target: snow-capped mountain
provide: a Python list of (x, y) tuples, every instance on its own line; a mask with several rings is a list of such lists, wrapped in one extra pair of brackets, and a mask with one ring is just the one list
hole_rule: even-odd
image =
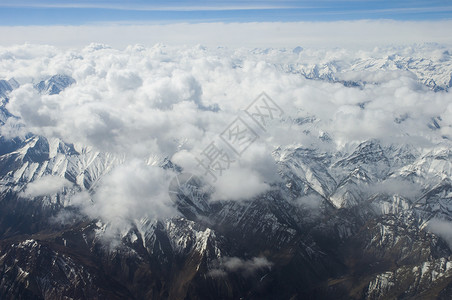
[(35, 85), (35, 88), (41, 93), (45, 93), (51, 95), (59, 94), (62, 91), (67, 87), (75, 83), (75, 81), (72, 77), (65, 75), (61, 75), (57, 74), (59, 75), (55, 75), (44, 81), (40, 81), (39, 83)]
[[(148, 298), (223, 297), (296, 297), (385, 299), (391, 295), (403, 296), (448, 294), (446, 288), (451, 276), (449, 263), (451, 251), (443, 238), (430, 233), (425, 226), (430, 220), (451, 218), (450, 181), (442, 178), (449, 175), (444, 155), (403, 153), (410, 158), (401, 165), (400, 156), (392, 157), (394, 146), (384, 147), (374, 140), (361, 144), (351, 154), (338, 157), (299, 147), (277, 149), (274, 154), (284, 181), (270, 192), (244, 202), (226, 201), (213, 203), (200, 209), (186, 210), (198, 199), (186, 199), (180, 208), (181, 216), (159, 221), (134, 219), (132, 229), (124, 233), (114, 248), (104, 244), (102, 237), (108, 225), (81, 217), (67, 220), (62, 225), (55, 222), (61, 211), (72, 210), (69, 196), (74, 190), (93, 190), (96, 181), (121, 161), (105, 154), (78, 151), (60, 141), (49, 142), (43, 137), (30, 137), (1, 157), (2, 207), (2, 294), (6, 298), (28, 296), (49, 298), (75, 294), (78, 299), (89, 296), (138, 299)], [(21, 193), (29, 183), (49, 174), (68, 179), (73, 185), (53, 195), (35, 197), (32, 201)], [(399, 194), (393, 184), (403, 187), (406, 182), (420, 184), (418, 196)], [(237, 259), (244, 267), (230, 268), (223, 261), (229, 258)], [(254, 266), (252, 261), (258, 258), (265, 258), (266, 264)], [(424, 179), (418, 180), (406, 175), (409, 170)], [(359, 290), (350, 290), (350, 286), (360, 286)], [(180, 193), (181, 201), (188, 195)]]
[(7, 118), (11, 116), (7, 110), (4, 107), (8, 100), (7, 96), (9, 92), (18, 87), (19, 87), (19, 84), (14, 78), (7, 80), (0, 80), (0, 124), (4, 124)]
[(306, 49), (297, 46), (291, 51), (287, 49), (255, 49), (254, 54), (258, 57), (266, 60), (275, 65), (283, 71), (288, 73), (299, 74), (309, 79), (323, 80), (342, 83), (346, 86), (359, 87), (368, 84), (378, 84), (392, 77), (401, 76), (406, 76), (415, 78), (421, 83), (436, 91), (448, 90), (452, 85), (452, 67), (450, 50), (434, 44), (425, 44), (412, 47), (407, 47), (387, 49), (381, 53), (378, 48), (370, 52), (350, 53), (344, 50), (333, 51)]
[[(132, 174), (116, 169), (127, 162), (128, 157), (115, 152), (101, 151), (91, 146), (69, 143), (63, 139), (30, 133), (18, 137), (0, 136), (0, 298), (5, 299), (394, 299), (449, 299), (452, 292), (452, 161), (451, 142), (448, 138), (422, 145), (372, 138), (340, 148), (331, 146), (336, 136), (318, 128), (317, 115), (291, 119), (310, 141), (320, 141), (325, 148), (309, 142), (281, 144), (274, 148), (272, 154), (279, 178), (268, 183), (269, 188), (256, 196), (240, 200), (211, 200), (214, 192), (202, 178), (193, 176), (166, 156), (149, 159), (145, 163), (174, 174), (168, 188), (175, 214), (158, 218), (150, 217), (132, 218), (133, 214), (116, 215), (114, 209), (107, 211), (113, 216), (107, 221), (86, 211), (103, 194), (119, 210), (133, 211), (134, 207), (117, 205), (115, 185), (126, 176), (144, 177), (148, 174), (137, 169)], [(283, 63), (275, 66), (292, 75), (343, 84), (349, 89), (359, 89), (368, 84), (380, 84), (377, 79), (371, 81), (370, 75), (382, 71), (402, 71), (436, 92), (447, 93), (451, 85), (451, 61), (447, 50), (436, 61), (410, 56), (389, 56), (383, 59), (359, 58), (349, 62), (329, 60), (321, 64)], [(55, 75), (33, 87), (43, 95), (59, 95), (66, 87), (81, 84), (67, 75)], [(10, 92), (19, 86), (15, 80), (0, 81), (2, 127), (8, 118), (16, 118), (5, 107)], [(135, 81), (133, 75), (122, 74), (108, 77), (108, 84), (123, 82), (126, 96)], [(431, 123), (418, 125), (433, 132), (441, 127), (441, 119), (430, 119)], [(105, 189), (105, 178), (112, 180), (108, 188), (114, 192), (101, 194)], [(129, 226), (112, 230), (116, 221)], [(304, 49), (298, 49), (290, 54), (304, 56)], [(126, 189), (136, 191), (139, 185), (130, 185)], [(98, 119), (109, 119), (100, 113)], [(234, 67), (241, 68), (239, 60)], [(357, 74), (370, 77), (362, 79)]]

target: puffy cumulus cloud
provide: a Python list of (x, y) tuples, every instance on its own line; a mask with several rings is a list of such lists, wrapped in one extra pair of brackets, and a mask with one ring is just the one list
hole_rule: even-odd
[[(278, 173), (277, 166), (275, 160), (272, 156), (272, 152), (274, 148), (271, 142), (263, 136), (261, 136), (252, 144), (239, 156), (229, 153), (229, 159), (233, 160), (230, 166), (227, 170), (223, 171), (216, 181), (211, 181), (211, 185), (214, 187), (215, 191), (212, 196), (213, 200), (239, 200), (248, 199), (270, 190), (270, 184), (280, 181), (281, 179)], [(198, 172), (204, 169), (198, 167)]]
[[(64, 70), (65, 73), (73, 74), (78, 83), (58, 95), (37, 95), (30, 84), (24, 85), (13, 93), (8, 108), (12, 113), (21, 117), (28, 130), (40, 134), (55, 136), (69, 141), (93, 146), (103, 151), (118, 152), (127, 152), (133, 155), (156, 152), (173, 152), (183, 138), (200, 139), (203, 131), (196, 125), (197, 111), (201, 103), (201, 89), (196, 80), (183, 66), (173, 66), (166, 72), (158, 59), (152, 67), (153, 61), (148, 61), (146, 55), (135, 55), (130, 58), (128, 54), (104, 48), (94, 51), (90, 48), (80, 53), (89, 57), (72, 63), (70, 70)], [(29, 100), (29, 105), (24, 104)]]
[(264, 269), (269, 269), (273, 264), (264, 257), (254, 257), (248, 260), (235, 257), (224, 257), (215, 262), (214, 263), (214, 267), (209, 271), (209, 275), (213, 277), (218, 277), (225, 276), (229, 273), (238, 272), (245, 276), (249, 276), (257, 271)]
[[(425, 145), (452, 137), (452, 95), (448, 92), (434, 92), (426, 86), (430, 79), (445, 86), (450, 79), (452, 61), (446, 48), (438, 46), (425, 46), (397, 48), (378, 48), (368, 51), (358, 51), (346, 49), (305, 49), (298, 51), (283, 49), (239, 49), (195, 47), (170, 47), (159, 44), (148, 48), (138, 45), (119, 50), (100, 44), (93, 44), (79, 50), (62, 50), (47, 46), (19, 46), (0, 49), (0, 78), (17, 78), (23, 85), (11, 93), (7, 109), (21, 119), (10, 118), (7, 124), (0, 129), (4, 136), (29, 132), (62, 139), (66, 142), (90, 146), (96, 149), (125, 156), (126, 161), (144, 161), (152, 157), (169, 157), (189, 172), (196, 170), (203, 172), (196, 160), (211, 142), (222, 143), (217, 139), (238, 115), (258, 134), (257, 140), (241, 154), (231, 157), (235, 162), (212, 184), (216, 187), (215, 199), (235, 199), (250, 198), (268, 190), (271, 183), (279, 179), (271, 153), (279, 145), (299, 144), (327, 150), (374, 138), (389, 142), (417, 142)], [(282, 119), (272, 123), (263, 130), (242, 112), (263, 90), (285, 111)], [(37, 94), (32, 84), (56, 74), (67, 74), (77, 81), (58, 95)], [(121, 175), (115, 171), (99, 185), (94, 205), (106, 205), (104, 198), (111, 198), (108, 187), (125, 197), (132, 188), (114, 183)], [(121, 218), (126, 219), (140, 211), (138, 204), (126, 209), (116, 209), (124, 204), (118, 201), (104, 212), (107, 219), (120, 218), (115, 212), (122, 212)], [(121, 172), (139, 180), (133, 173), (134, 163), (122, 166)], [(434, 117), (441, 127), (435, 130), (428, 126)], [(343, 80), (354, 80), (355, 87), (344, 86)], [(143, 170), (143, 176), (162, 175)], [(415, 66), (402, 71), (400, 65)], [(310, 80), (311, 77), (330, 80)], [(132, 203), (139, 201), (132, 197)]]
[[(213, 187), (215, 191), (212, 195), (212, 200), (239, 200), (248, 199), (265, 192), (269, 190), (271, 184), (281, 180), (278, 170), (276, 162), (272, 155), (274, 148), (270, 141), (263, 136), (257, 136), (257, 140), (251, 144), (239, 155), (231, 150), (225, 142), (214, 136), (208, 145), (206, 141), (204, 149), (200, 148), (191, 152), (184, 150), (178, 152), (170, 159), (175, 163), (180, 166), (187, 172), (201, 176)], [(205, 168), (209, 163), (209, 159), (217, 157), (210, 170)]]
[[(194, 153), (183, 150), (178, 152), (170, 159), (175, 163), (183, 168), (185, 172), (193, 173), (199, 176), (203, 176), (206, 182), (214, 189), (214, 193), (210, 196), (212, 201), (227, 200), (239, 200), (248, 199), (270, 190), (270, 184), (277, 182), (281, 179), (277, 171), (277, 166), (275, 161), (271, 154), (272, 149), (262, 143), (257, 143), (253, 144), (239, 157), (231, 151), (227, 151), (226, 146), (217, 141), (213, 143), (221, 153), (217, 164), (213, 169), (208, 171), (203, 165), (206, 166), (209, 158), (199, 153), (206, 149)], [(215, 151), (210, 153), (215, 155)]]
[(265, 182), (263, 176), (252, 169), (244, 168), (240, 168), (232, 165), (231, 168), (223, 172), (213, 184), (215, 189), (211, 200), (242, 200), (249, 199), (270, 189), (269, 184)]
[(66, 179), (61, 177), (48, 175), (50, 176), (45, 176), (38, 179), (32, 182), (28, 183), (25, 189), (21, 194), (24, 197), (28, 197), (30, 198), (44, 196), (49, 196), (63, 191), (64, 188), (72, 186), (72, 183)]
[(112, 91), (119, 91), (134, 90), (140, 87), (143, 83), (141, 78), (138, 74), (131, 72), (127, 70), (119, 70), (115, 72), (109, 72), (107, 75), (107, 83)]
[(73, 197), (72, 204), (80, 207), (85, 214), (93, 218), (98, 218), (108, 225), (108, 227), (112, 234), (120, 232), (127, 231), (131, 224), (136, 221), (144, 218), (149, 219), (163, 219), (177, 215), (168, 193), (169, 182), (174, 175), (171, 171), (165, 170), (159, 167), (148, 165), (139, 160), (133, 159), (120, 165), (115, 168), (101, 180), (101, 181), (93, 196), (86, 192), (82, 192)]

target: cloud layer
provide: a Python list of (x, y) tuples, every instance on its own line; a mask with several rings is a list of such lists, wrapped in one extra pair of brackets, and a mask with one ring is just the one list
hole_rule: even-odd
[[(0, 50), (2, 78), (17, 78), (23, 85), (12, 93), (8, 110), (22, 118), (29, 130), (35, 133), (61, 137), (70, 142), (78, 142), (105, 150), (142, 154), (163, 152), (172, 155), (183, 145), (187, 148), (204, 147), (225, 129), (254, 98), (265, 90), (290, 117), (316, 117), (311, 126), (334, 135), (335, 139), (344, 141), (403, 136), (448, 136), (451, 121), (449, 104), (451, 97), (449, 93), (436, 93), (419, 83), (414, 73), (397, 69), (361, 70), (346, 72), (337, 71), (341, 79), (371, 82), (364, 88), (350, 88), (337, 83), (307, 80), (294, 71), (336, 62), (336, 69), (342, 68), (343, 62), (354, 58), (381, 64), (391, 55), (412, 55), (404, 49), (390, 48), (367, 52), (355, 52), (346, 50), (324, 51), (318, 54), (308, 49), (298, 53), (274, 50), (264, 52), (247, 50), (211, 49), (200, 47), (168, 47), (157, 45), (151, 48), (132, 46), (121, 52), (103, 45), (94, 44), (79, 51), (62, 51), (56, 48), (24, 46)], [(55, 74), (71, 75), (78, 82), (58, 95), (41, 95), (28, 82), (41, 80)], [(429, 47), (413, 52), (440, 65), (452, 61), (446, 50), (440, 47), (434, 56)], [(288, 128), (273, 126), (263, 135), (258, 131), (259, 139), (283, 139), (287, 134), (278, 134), (278, 130)], [(439, 116), (443, 125), (435, 135), (424, 125)]]
[(419, 22), (380, 20), (361, 20), (359, 21), (312, 22), (275, 22), (243, 23), (213, 23), (147, 24), (134, 24), (130, 22), (126, 24), (98, 24), (78, 26), (6, 26), (0, 27), (0, 34), (2, 38), (0, 45), (9, 46), (15, 44), (31, 43), (36, 44), (50, 44), (60, 47), (81, 47), (93, 42), (106, 43), (118, 48), (124, 48), (131, 44), (140, 43), (150, 47), (156, 43), (164, 43), (170, 45), (193, 45), (201, 44), (213, 47), (219, 46), (238, 47), (295, 47), (299, 45), (306, 47), (352, 47), (358, 49), (371, 48), (382, 45), (401, 45), (430, 42), (452, 45), (452, 41), (448, 28), (452, 27), (452, 21), (423, 21)]
[[(81, 205), (88, 215), (123, 225), (134, 218), (168, 216), (175, 212), (169, 209), (167, 190), (172, 173), (156, 167), (166, 156), (189, 172), (204, 175), (216, 189), (213, 198), (235, 200), (253, 197), (267, 190), (279, 178), (271, 152), (280, 145), (299, 145), (330, 150), (347, 150), (348, 146), (373, 138), (389, 143), (410, 143), (426, 148), (452, 137), (452, 96), (448, 91), (435, 92), (426, 85), (430, 75), (418, 68), (400, 69), (396, 64), (409, 60), (427, 63), (439, 77), (431, 78), (445, 85), (452, 71), (450, 49), (435, 45), (408, 47), (377, 48), (370, 51), (357, 51), (346, 49), (318, 50), (308, 49), (241, 49), (194, 47), (172, 47), (159, 44), (149, 48), (137, 45), (118, 50), (102, 44), (92, 44), (80, 50), (63, 50), (49, 46), (18, 46), (0, 49), (0, 78), (16, 78), (22, 85), (11, 93), (7, 109), (20, 119), (11, 118), (1, 129), (2, 135), (13, 136), (31, 132), (124, 157), (125, 163), (112, 171), (102, 182), (93, 197), (85, 193), (73, 201)], [(263, 127), (244, 111), (263, 90), (284, 111)], [(32, 85), (55, 74), (70, 75), (76, 82), (57, 95), (40, 94)], [(214, 178), (203, 169), (200, 161), (207, 159), (213, 144), (218, 148), (217, 154), (228, 167)], [(241, 137), (232, 134), (237, 117), (253, 132), (253, 136)], [(26, 192), (31, 195), (42, 195), (41, 182), (29, 185)], [(53, 191), (65, 186), (62, 182), (53, 182), (47, 186)], [(239, 152), (230, 145), (242, 147), (249, 137), (254, 139)], [(306, 79), (312, 75), (330, 80)], [(356, 86), (347, 86), (343, 81), (353, 81)], [(222, 133), (235, 138), (228, 141)]]

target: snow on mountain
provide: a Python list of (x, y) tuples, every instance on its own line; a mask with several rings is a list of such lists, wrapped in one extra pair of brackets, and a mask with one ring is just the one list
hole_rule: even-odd
[(8, 80), (0, 80), (0, 97), (3, 98), (2, 100), (7, 97), (7, 93), (19, 87), (19, 83), (13, 78), (12, 78)]
[(71, 77), (66, 75), (62, 75), (58, 74), (59, 75), (55, 75), (44, 81), (40, 81), (39, 83), (35, 85), (35, 88), (41, 93), (45, 93), (51, 95), (59, 94), (62, 91), (66, 88), (75, 83), (75, 80)]
[(7, 118), (11, 116), (11, 115), (5, 108), (5, 106), (8, 101), (8, 94), (13, 90), (19, 87), (19, 83), (13, 78), (12, 78), (8, 80), (0, 80), (0, 124), (4, 124), (6, 122)]
[[(384, 50), (381, 52), (377, 51), (369, 53), (362, 52), (356, 55), (342, 51), (328, 53), (323, 57), (308, 50), (298, 52), (300, 62), (285, 65), (283, 68), (287, 71), (301, 74), (307, 78), (312, 79), (317, 79), (340, 82), (347, 86), (358, 87), (367, 84), (376, 84), (390, 77), (403, 75), (414, 77), (421, 83), (436, 91), (446, 90), (452, 86), (452, 65), (450, 51), (433, 45), (423, 45), (416, 48), (398, 48)], [(350, 54), (349, 58), (344, 57), (348, 54)], [(313, 61), (308, 64), (304, 61)]]
[[(447, 231), (452, 222), (451, 140), (441, 137), (448, 127), (448, 110), (437, 119), (435, 110), (417, 113), (413, 108), (405, 118), (387, 117), (391, 108), (374, 102), (375, 89), (382, 88), (388, 97), (399, 93), (397, 75), (410, 79), (401, 83), (411, 93), (405, 94), (424, 102), (425, 98), (447, 101), (452, 69), (449, 51), (440, 48), (429, 54), (429, 46), (412, 49), (387, 49), (373, 53), (356, 53), (352, 56), (338, 50), (319, 54), (309, 49), (233, 51), (221, 49), (204, 59), (206, 49), (194, 49), (181, 53), (159, 46), (150, 50), (147, 58), (106, 48), (82, 52), (99, 60), (115, 57), (125, 65), (137, 65), (140, 71), (96, 69), (104, 66), (74, 65), (73, 76), (55, 75), (35, 86), (40, 95), (26, 88), (14, 93), (11, 107), (23, 120), (22, 128), (37, 128), (39, 133), (29, 132), (13, 137), (2, 133), (0, 140), (0, 269), (0, 296), (11, 299), (23, 295), (35, 299), (70, 297), (78, 299), (93, 297), (113, 299), (265, 298), (374, 299), (450, 296), (452, 279)], [(288, 117), (259, 132), (259, 140), (233, 161), (244, 172), (252, 165), (270, 188), (245, 199), (212, 201), (215, 182), (210, 187), (203, 176), (192, 176), (185, 167), (172, 161), (174, 152), (184, 155), (207, 144), (236, 116), (227, 100), (236, 96), (237, 83), (267, 87), (298, 109), (284, 111)], [(419, 126), (410, 131), (388, 132), (389, 138), (363, 137), (354, 131), (364, 124), (383, 133), (405, 122)], [(27, 94), (40, 103), (35, 114), (20, 105)], [(6, 96), (18, 85), (1, 80), (0, 87)], [(1, 126), (15, 126), (19, 117), (6, 114)], [(389, 126), (376, 129), (368, 122), (376, 120), (391, 121)], [(215, 77), (233, 87), (218, 93)], [(77, 117), (87, 113), (89, 118), (74, 119), (68, 112), (79, 109)], [(56, 123), (38, 123), (33, 117), (50, 118)], [(256, 73), (269, 75), (267, 81), (253, 79)], [(439, 219), (445, 230), (427, 225)], [(218, 103), (218, 110), (201, 109)], [(226, 61), (221, 58), (222, 52), (230, 53)], [(334, 94), (334, 101), (321, 103)], [(338, 109), (327, 110), (332, 102)], [(162, 201), (164, 195), (173, 202)], [(282, 86), (270, 85), (282, 81)]]

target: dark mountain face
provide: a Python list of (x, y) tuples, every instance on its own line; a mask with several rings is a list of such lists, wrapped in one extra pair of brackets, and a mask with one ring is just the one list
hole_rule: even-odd
[[(426, 222), (436, 216), (449, 217), (449, 183), (442, 181), (422, 185), (423, 193), (416, 198), (406, 198), (383, 189), (369, 191), (369, 185), (394, 179), (405, 180), (403, 170), (418, 168), (428, 160), (447, 162), (444, 155), (405, 153), (406, 165), (401, 165), (400, 155), (393, 157), (394, 147), (385, 147), (373, 141), (360, 145), (349, 155), (336, 157), (310, 149), (290, 148), (274, 152), (284, 181), (274, 186), (271, 191), (249, 200), (209, 202), (209, 194), (178, 192), (180, 216), (163, 220), (135, 220), (129, 231), (120, 236), (105, 239), (107, 225), (77, 213), (77, 209), (67, 204), (65, 198), (70, 192), (70, 188), (51, 197), (42, 196), (29, 199), (21, 194), (21, 187), (45, 174), (56, 158), (65, 160), (66, 169), (59, 169), (59, 175), (74, 183), (81, 182), (87, 187), (72, 187), (78, 189), (93, 186), (103, 173), (97, 167), (116, 163), (99, 155), (92, 162), (97, 168), (85, 164), (85, 169), (76, 168), (84, 158), (82, 154), (60, 141), (57, 148), (41, 136), (20, 141), (3, 140), (2, 149), (11, 149), (0, 156), (2, 185), (0, 220), (0, 270), (1, 274), (0, 293), (3, 299), (162, 299), (375, 299), (424, 297), (431, 298), (448, 296), (452, 278), (451, 252), (446, 241), (426, 230)], [(63, 211), (72, 217), (63, 222), (56, 221)], [(431, 171), (416, 176), (435, 178), (435, 173)], [(192, 188), (202, 183), (194, 179)]]

